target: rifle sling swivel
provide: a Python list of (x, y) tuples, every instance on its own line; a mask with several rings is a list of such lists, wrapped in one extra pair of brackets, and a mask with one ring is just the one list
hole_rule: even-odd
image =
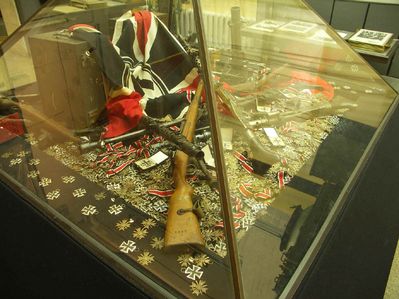
[(198, 208), (190, 208), (188, 209), (178, 209), (177, 212), (178, 215), (182, 215), (188, 212), (191, 212), (195, 214), (198, 218), (199, 219), (200, 219), (204, 216), (203, 215), (202, 211)]

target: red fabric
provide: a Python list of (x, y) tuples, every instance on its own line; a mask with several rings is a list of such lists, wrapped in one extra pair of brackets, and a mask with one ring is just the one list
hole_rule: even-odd
[(23, 135), (25, 132), (24, 127), (18, 112), (11, 114), (4, 117), (0, 119), (0, 143), (2, 143), (15, 137), (18, 135)]
[(151, 13), (148, 11), (140, 11), (134, 13), (134, 17), (137, 23), (137, 29), (136, 33), (138, 41), (139, 47), (143, 55), (145, 55), (145, 48), (148, 38), (148, 31), (150, 30), (151, 22)]
[[(187, 92), (188, 93), (192, 91), (194, 91), (195, 92), (198, 86), (199, 82), (201, 78), (200, 76), (197, 76), (190, 85), (179, 90), (177, 93)], [(233, 87), (227, 83), (223, 81), (222, 85), (224, 89), (228, 91), (233, 93), (235, 91)], [(205, 84), (202, 93), (202, 103), (205, 103), (206, 101), (206, 89)], [(215, 77), (215, 81), (219, 81), (219, 77)]]
[(127, 96), (123, 95), (110, 99), (106, 105), (109, 124), (105, 127), (106, 131), (103, 133), (102, 138), (109, 138), (121, 135), (136, 127), (140, 121), (143, 114), (143, 110), (139, 102), (141, 98), (140, 94), (136, 92), (132, 92), (131, 94)]
[[(195, 92), (198, 86), (200, 80), (200, 76), (197, 76), (190, 85), (187, 86), (178, 90), (177, 93), (181, 93), (185, 92), (188, 94), (192, 93), (190, 92)], [(204, 103), (206, 98), (206, 94), (205, 85), (202, 92), (202, 103)]]
[[(200, 76), (197, 76), (190, 85), (179, 90), (178, 93), (185, 92), (190, 93), (188, 92), (195, 91), (197, 88), (200, 80)], [(217, 103), (217, 110), (221, 113), (223, 114), (232, 116), (232, 114), (230, 110), (225, 104), (221, 102), (220, 98), (218, 96), (216, 97)], [(224, 89), (230, 92), (234, 92), (235, 91), (233, 87), (227, 83), (223, 81), (222, 85)], [(205, 84), (202, 93), (202, 103), (206, 103), (206, 89)], [(219, 81), (219, 77), (215, 76), (215, 81)]]
[(314, 76), (308, 73), (299, 71), (292, 71), (291, 74), (292, 79), (287, 83), (291, 84), (289, 83), (294, 83), (300, 81), (315, 85), (322, 87), (322, 91), (314, 89), (311, 90), (312, 94), (316, 94), (321, 92), (329, 101), (333, 101), (332, 100), (334, 96), (334, 87), (330, 84), (329, 84), (324, 80), (317, 76)]
[(69, 27), (68, 26), (68, 31), (73, 32), (75, 29), (84, 28), (92, 29), (97, 31), (97, 29), (93, 26), (86, 24), (82, 24), (78, 23), (80, 24), (75, 24)]

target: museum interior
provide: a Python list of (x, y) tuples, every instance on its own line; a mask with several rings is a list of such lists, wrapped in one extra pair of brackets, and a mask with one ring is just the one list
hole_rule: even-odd
[(348, 298), (399, 299), (399, 184), (396, 179), (399, 168), (399, 1), (391, 0), (0, 0), (0, 199), (2, 294), (10, 298), (295, 298), (303, 299)]

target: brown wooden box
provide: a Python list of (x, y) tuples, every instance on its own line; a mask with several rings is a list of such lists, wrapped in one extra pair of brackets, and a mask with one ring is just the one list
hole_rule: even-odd
[(46, 117), (50, 118), (70, 129), (81, 129), (86, 128), (93, 124), (96, 120), (100, 111), (104, 108), (105, 102), (105, 97), (102, 73), (98, 66), (92, 57), (88, 57), (86, 53), (89, 49), (89, 45), (84, 41), (75, 40), (66, 36), (57, 35), (55, 31), (31, 36), (29, 42), (42, 105), (41, 109)]

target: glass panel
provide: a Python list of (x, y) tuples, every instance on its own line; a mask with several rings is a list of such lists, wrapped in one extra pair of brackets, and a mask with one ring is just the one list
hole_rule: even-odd
[[(1, 68), (0, 171), (1, 179), (22, 192), (28, 201), (38, 208), (127, 279), (145, 288), (150, 295), (184, 297), (204, 295), (214, 298), (233, 298), (230, 266), (228, 262), (218, 194), (209, 180), (213, 168), (207, 152), (205, 166), (191, 156), (188, 161), (179, 154), (173, 155), (177, 149), (199, 159), (203, 150), (211, 152), (207, 120), (200, 116), (194, 136), (195, 146), (181, 137), (189, 123), (188, 119), (181, 131), (183, 111), (202, 94), (194, 95), (199, 79), (194, 59), (185, 50), (185, 42), (173, 36), (166, 26), (169, 22), (169, 1), (143, 1), (137, 0), (117, 1), (75, 0), (70, 1), (48, 1), (44, 8), (2, 44)], [(194, 229), (202, 208), (201, 229), (196, 231), (196, 240), (183, 239), (181, 248), (165, 250), (165, 223), (169, 228), (168, 204), (170, 211), (175, 191), (181, 185), (177, 178), (184, 179), (193, 189), (194, 195), (188, 205), (178, 207), (175, 217), (190, 217)], [(175, 1), (172, 28), (178, 28), (178, 20), (184, 16), (183, 10), (193, 10), (189, 4)], [(190, 226), (188, 222), (173, 231), (179, 238)], [(190, 33), (195, 35), (195, 27), (190, 23)], [(191, 189), (182, 183), (188, 195)]]
[[(356, 167), (362, 163), (367, 148), (395, 98), (396, 94), (366, 62), (357, 54), (327, 25), (300, 0), (218, 1), (201, 1), (207, 43), (210, 56), (218, 111), (216, 117), (220, 125), (224, 151), (224, 163), (227, 174), (242, 273), (245, 298), (275, 298), (280, 296), (308, 251), (333, 207), (344, 194)], [(188, 38), (190, 34), (190, 11), (181, 16), (180, 32)]]

